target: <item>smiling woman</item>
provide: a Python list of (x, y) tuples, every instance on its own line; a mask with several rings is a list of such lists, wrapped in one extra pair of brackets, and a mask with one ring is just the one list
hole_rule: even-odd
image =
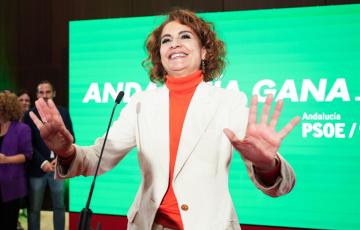
[[(211, 81), (220, 76), (225, 65), (224, 61), (225, 55), (225, 50), (224, 43), (218, 39), (212, 23), (206, 22), (202, 19), (198, 17), (191, 11), (178, 9), (171, 12), (166, 20), (148, 36), (146, 43), (146, 47), (148, 51), (148, 58), (143, 62), (143, 66), (147, 68), (149, 73), (150, 79), (154, 82), (165, 83), (167, 73), (171, 76), (183, 76), (201, 68), (204, 76), (204, 81)], [(173, 59), (177, 57), (181, 60), (171, 60), (170, 54), (176, 54)], [(186, 62), (190, 63), (191, 67), (189, 66), (185, 69), (183, 69)], [(166, 67), (171, 67), (171, 69), (166, 69)]]
[(202, 47), (198, 37), (192, 30), (192, 29), (175, 21), (174, 21), (167, 24), (163, 29), (161, 40), (160, 53), (163, 66), (168, 72), (169, 76), (179, 77), (183, 77), (189, 75), (195, 71), (199, 70), (200, 66), (201, 60), (205, 60), (206, 51), (204, 47)]
[[(250, 109), (246, 107), (247, 98), (238, 92), (224, 90), (205, 83), (219, 76), (224, 68), (224, 44), (217, 37), (212, 25), (187, 10), (175, 10), (170, 12), (166, 20), (148, 36), (146, 43), (148, 58), (142, 63), (148, 69), (151, 81), (165, 83), (162, 87), (138, 93), (132, 97), (110, 129), (102, 161), (99, 167), (99, 175), (113, 168), (132, 148), (137, 147), (142, 179), (137, 195), (128, 213), (128, 229), (136, 230), (185, 229), (241, 229), (228, 187), (228, 174), (234, 148), (240, 152), (250, 178), (257, 188), (266, 194), (273, 197), (283, 195), (291, 191), (295, 183), (295, 175), (290, 165), (278, 152), (281, 142), (299, 121), (297, 116), (277, 133), (276, 128), (283, 104), (281, 100), (277, 101), (273, 114), (270, 119), (270, 109), (273, 99), (272, 94), (266, 98), (260, 121), (256, 122), (258, 102), (256, 95), (252, 99)], [(45, 126), (36, 115), (30, 114), (48, 147), (57, 153), (56, 178), (64, 178), (95, 174), (104, 137), (100, 137), (93, 146), (82, 147), (72, 144), (72, 135), (67, 131), (51, 98), (47, 104), (42, 98), (35, 102), (42, 121), (47, 121)]]

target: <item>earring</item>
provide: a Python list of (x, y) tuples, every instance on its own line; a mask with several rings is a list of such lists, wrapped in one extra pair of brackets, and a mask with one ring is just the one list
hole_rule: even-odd
[(201, 68), (203, 73), (205, 73), (206, 69), (205, 68), (205, 61), (203, 58), (201, 61)]

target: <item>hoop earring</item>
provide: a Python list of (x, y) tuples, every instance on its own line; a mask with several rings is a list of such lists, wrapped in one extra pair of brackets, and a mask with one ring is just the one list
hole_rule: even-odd
[(202, 59), (201, 62), (201, 68), (203, 73), (205, 73), (206, 69), (205, 64), (206, 64), (204, 59)]

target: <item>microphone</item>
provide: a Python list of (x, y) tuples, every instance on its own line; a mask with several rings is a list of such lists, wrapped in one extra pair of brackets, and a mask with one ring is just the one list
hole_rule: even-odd
[(115, 100), (116, 105), (120, 103), (124, 95), (124, 92), (122, 91), (120, 91), (117, 96)]
[[(80, 219), (78, 227), (78, 230), (91, 230), (91, 218), (93, 213), (91, 209), (89, 208), (96, 180), (99, 168), (103, 153), (107, 138), (109, 130), (116, 107), (121, 101), (124, 95), (124, 91), (120, 91), (117, 96), (115, 102), (110, 118), (106, 133), (100, 154), (95, 173), (91, 186), (87, 202), (85, 208), (83, 208), (80, 214)], [(98, 225), (97, 228), (98, 230), (100, 229), (100, 225)]]

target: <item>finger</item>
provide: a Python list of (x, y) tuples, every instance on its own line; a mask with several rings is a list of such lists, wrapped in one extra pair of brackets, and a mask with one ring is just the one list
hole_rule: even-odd
[(272, 94), (268, 94), (265, 101), (262, 112), (260, 123), (264, 125), (266, 125), (268, 121), (268, 117), (270, 112), (271, 105), (273, 100), (273, 96)]
[(60, 128), (60, 133), (61, 133), (65, 141), (70, 143), (72, 144), (74, 139), (73, 138), (72, 134), (68, 131), (70, 130), (67, 130), (65, 126), (62, 126), (61, 130)]
[(50, 114), (51, 112), (52, 117), (55, 117), (56, 119), (61, 121), (62, 122), (63, 122), (62, 118), (55, 104), (52, 99), (48, 99), (48, 103)]
[(271, 128), (275, 129), (276, 126), (278, 122), (283, 106), (283, 100), (278, 100), (280, 101), (277, 101), (275, 108), (270, 121), (270, 126)]
[(248, 123), (251, 124), (256, 124), (257, 111), (258, 101), (257, 95), (253, 95), (251, 99), (251, 102), (249, 112), (249, 119)]
[(234, 145), (240, 144), (241, 141), (238, 139), (234, 132), (227, 128), (223, 129), (223, 131), (231, 143)]
[(298, 116), (294, 118), (279, 132), (279, 134), (281, 139), (285, 138), (286, 134), (287, 136), (299, 122), (300, 121), (300, 117)]
[(48, 106), (43, 98), (39, 98), (41, 99), (38, 99), (35, 103), (37, 109), (39, 113), (41, 119), (44, 123), (48, 121), (50, 118), (48, 110)]
[(37, 116), (36, 116), (31, 110), (29, 114), (32, 120), (38, 129), (40, 129), (43, 125), (43, 124)]
[(45, 170), (48, 171), (50, 167), (50, 163), (46, 163), (44, 166), (44, 172)]
[(47, 164), (45, 168), (44, 166), (44, 171), (49, 172), (50, 172), (52, 168), (50, 163), (48, 166)]

